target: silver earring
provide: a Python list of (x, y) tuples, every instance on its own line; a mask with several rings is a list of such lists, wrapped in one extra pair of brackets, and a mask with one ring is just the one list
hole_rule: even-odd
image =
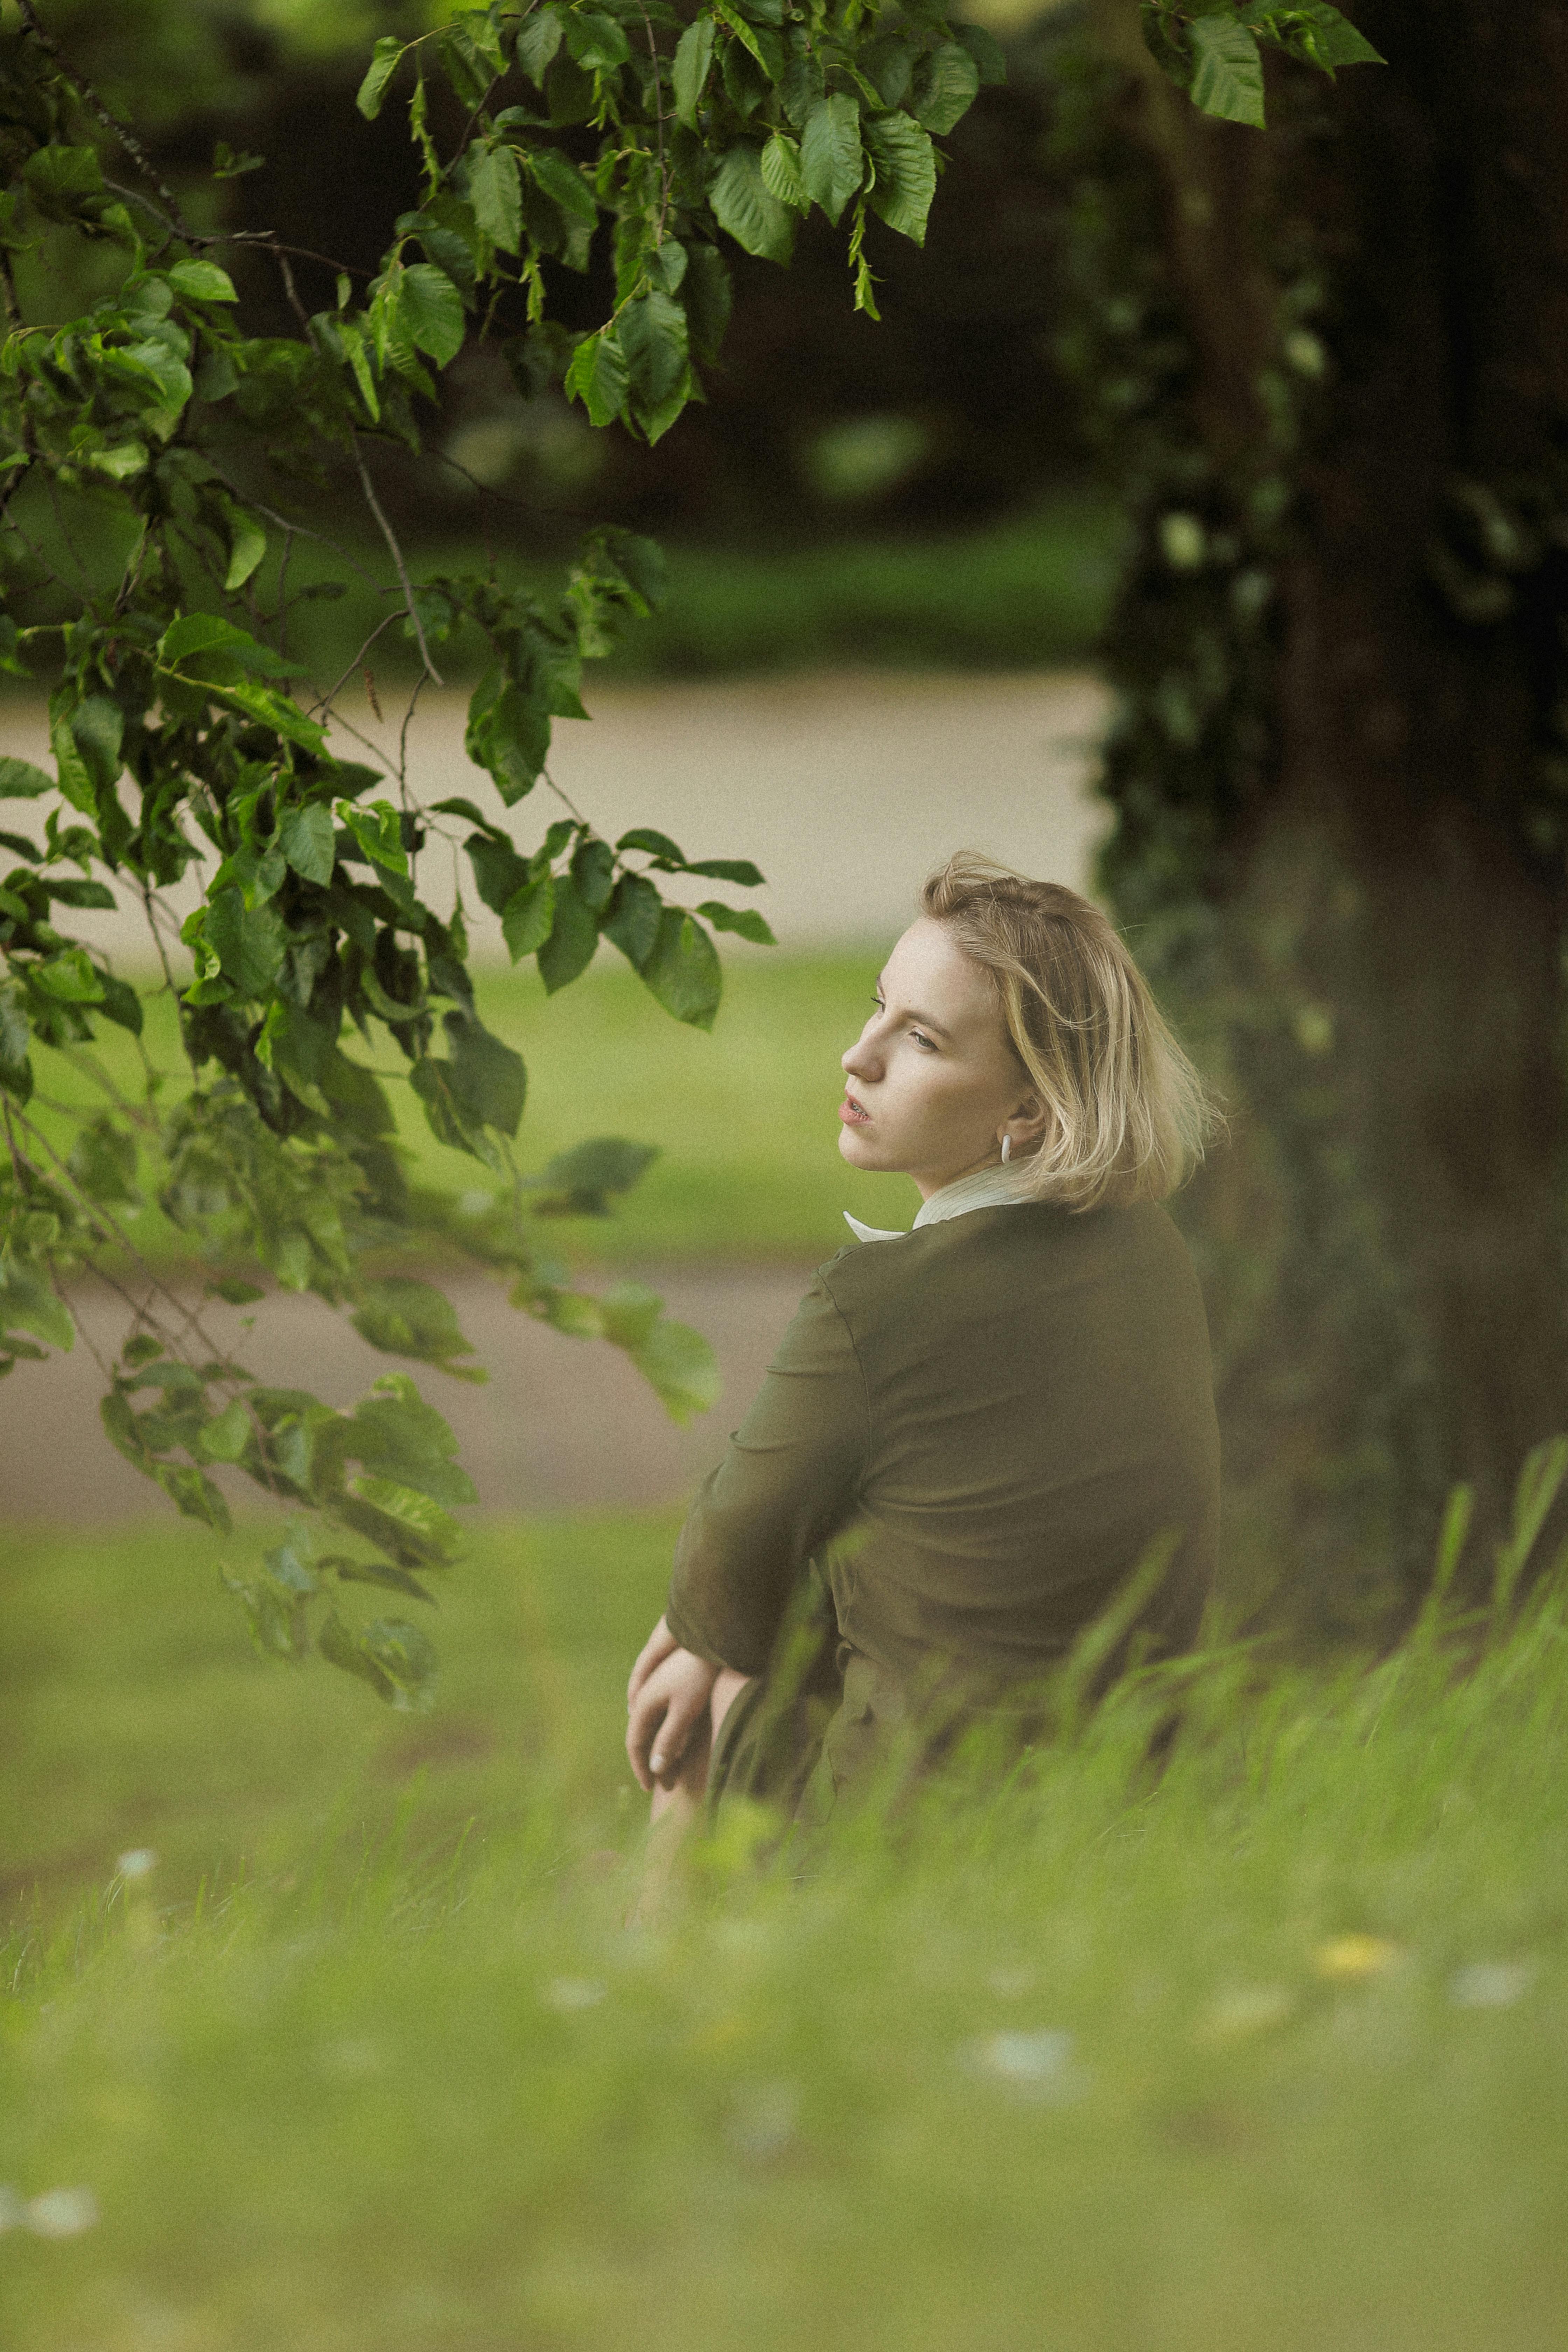
[(1005, 1133), (1002, 1139), (1001, 1154), (1002, 1164), (1005, 1165), (1009, 1162), (1011, 1152), (1011, 1137)]

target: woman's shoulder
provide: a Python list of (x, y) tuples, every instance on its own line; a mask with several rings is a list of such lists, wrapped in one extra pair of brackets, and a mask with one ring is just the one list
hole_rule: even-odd
[(816, 1285), (845, 1314), (907, 1304), (910, 1313), (928, 1312), (945, 1279), (994, 1290), (1001, 1297), (1058, 1279), (1142, 1283), (1163, 1276), (1184, 1288), (1196, 1283), (1188, 1248), (1167, 1208), (1152, 1201), (1079, 1212), (1045, 1201), (978, 1209), (897, 1236), (848, 1244), (817, 1270)]

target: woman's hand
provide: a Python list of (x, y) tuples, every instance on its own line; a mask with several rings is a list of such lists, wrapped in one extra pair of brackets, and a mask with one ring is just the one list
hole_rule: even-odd
[(634, 1666), (628, 1687), (627, 1755), (641, 1788), (650, 1791), (656, 1784), (673, 1787), (694, 1733), (706, 1730), (709, 1704), (720, 1667), (679, 1646), (662, 1616)]

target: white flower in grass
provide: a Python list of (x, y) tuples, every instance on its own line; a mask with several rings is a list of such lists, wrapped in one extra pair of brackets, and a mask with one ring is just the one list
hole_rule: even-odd
[(63, 2187), (44, 2192), (29, 2200), (22, 2212), (24, 2226), (35, 2236), (50, 2240), (63, 2240), (79, 2235), (94, 2227), (100, 2218), (96, 2199), (90, 2189), (84, 2187)]
[(1523, 1997), (1535, 1979), (1536, 1969), (1532, 1962), (1481, 1962), (1460, 1968), (1448, 1981), (1448, 1999), (1457, 2006), (1473, 2009), (1492, 2009), (1511, 2006)]
[(960, 2056), (969, 2070), (1007, 2083), (1032, 2096), (1059, 2105), (1085, 2096), (1089, 2085), (1088, 2074), (1075, 2062), (1073, 2035), (1058, 2028), (1029, 2031), (1005, 2031), (980, 2037), (963, 2045)]
[(138, 1882), (149, 1876), (157, 1866), (159, 1857), (154, 1850), (148, 1848), (130, 1849), (119, 1856), (115, 1865), (116, 1873), (121, 1879), (130, 1882)]
[(542, 1997), (547, 2006), (562, 2013), (583, 2011), (597, 2005), (606, 1998), (608, 1988), (603, 1980), (594, 1979), (559, 1978), (551, 1981), (543, 1990)]

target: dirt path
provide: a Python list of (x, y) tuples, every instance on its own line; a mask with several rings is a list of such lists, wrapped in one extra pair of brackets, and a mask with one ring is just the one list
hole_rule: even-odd
[[(327, 1402), (346, 1408), (386, 1370), (413, 1371), (425, 1396), (450, 1421), (484, 1508), (515, 1510), (662, 1503), (685, 1497), (714, 1462), (759, 1381), (809, 1278), (804, 1270), (688, 1271), (649, 1270), (670, 1311), (700, 1328), (717, 1349), (724, 1387), (718, 1406), (682, 1430), (670, 1422), (652, 1391), (615, 1348), (567, 1339), (508, 1306), (503, 1292), (483, 1281), (450, 1286), (463, 1328), (491, 1378), (477, 1388), (371, 1349), (342, 1318), (310, 1297), (270, 1296), (253, 1332), (244, 1332), (237, 1310), (206, 1302), (203, 1328), (259, 1379), (283, 1386), (304, 1381)], [(101, 1304), (85, 1295), (77, 1302), (86, 1327), (72, 1354), (18, 1368), (0, 1390), (0, 1520), (98, 1522), (166, 1513), (170, 1507), (153, 1486), (110, 1448), (99, 1422), (99, 1402), (106, 1385), (87, 1342), (111, 1353), (124, 1336), (125, 1307), (107, 1292)], [(219, 1477), (234, 1503), (257, 1503), (258, 1492), (242, 1476), (224, 1471)]]
[[(692, 856), (751, 856), (769, 879), (755, 899), (787, 949), (890, 935), (902, 927), (923, 874), (953, 846), (976, 846), (1031, 873), (1083, 886), (1105, 814), (1087, 795), (1108, 708), (1103, 688), (1087, 672), (981, 677), (849, 676), (600, 691), (592, 725), (557, 721), (551, 772), (576, 806), (610, 837), (639, 822), (667, 831)], [(462, 793), (492, 808), (494, 796), (462, 749), (467, 698), (449, 692), (422, 698), (409, 734), (410, 782), (426, 802)], [(48, 766), (47, 720), (41, 705), (0, 701), (0, 751)], [(142, 917), (74, 916), (72, 929), (132, 962), (147, 954)], [(510, 819), (520, 845), (536, 845), (551, 796), (542, 786)], [(396, 730), (379, 727), (356, 696), (345, 715), (391, 757)], [(503, 953), (495, 919), (479, 908), (473, 933), (479, 952)], [(435, 902), (450, 900), (449, 877), (436, 864), (423, 877)], [(182, 917), (195, 902), (194, 887), (170, 897)], [(365, 758), (365, 745), (343, 739), (343, 756)]]

